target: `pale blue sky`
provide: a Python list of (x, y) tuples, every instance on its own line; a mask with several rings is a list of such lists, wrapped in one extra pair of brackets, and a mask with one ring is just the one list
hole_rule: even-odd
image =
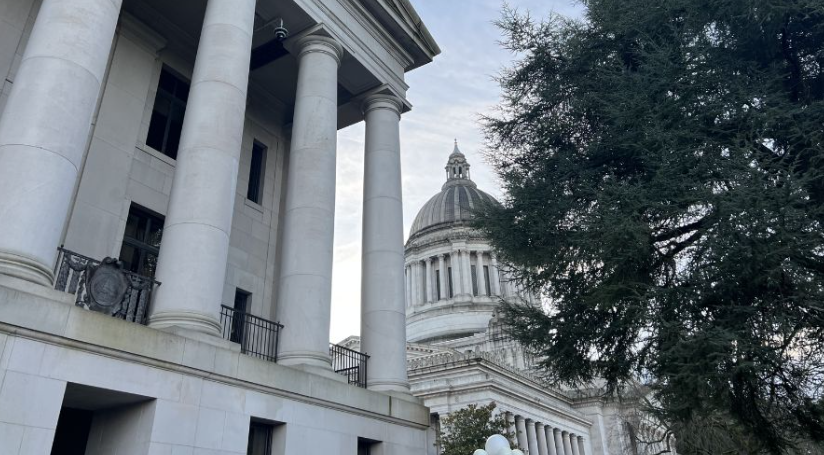
[[(401, 128), (405, 238), (418, 210), (428, 199), (439, 191), (445, 177), (443, 168), (455, 138), (472, 166), (472, 177), (480, 188), (496, 197), (500, 195), (499, 185), (491, 170), (483, 161), (481, 151), (483, 138), (478, 120), (480, 114), (489, 113), (498, 100), (499, 88), (493, 78), (514, 56), (499, 47), (500, 33), (492, 22), (500, 17), (502, 2), (495, 0), (411, 0), (414, 6), (442, 50), (432, 63), (407, 74), (407, 83), (411, 86), (407, 96), (414, 109), (402, 117)], [(331, 341), (337, 342), (349, 335), (359, 334), (360, 313), (360, 272), (363, 159), (363, 123), (338, 132), (338, 154), (335, 247), (333, 282)], [(507, 4), (521, 11), (529, 11), (533, 17), (545, 17), (550, 11), (572, 17), (580, 14), (582, 7), (572, 0), (510, 0)]]

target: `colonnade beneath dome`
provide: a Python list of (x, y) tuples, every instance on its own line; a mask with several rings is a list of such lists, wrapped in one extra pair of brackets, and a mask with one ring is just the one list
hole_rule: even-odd
[(409, 307), (453, 299), (471, 299), (475, 297), (511, 297), (519, 294), (520, 290), (507, 272), (500, 269), (496, 255), (488, 250), (478, 250), (457, 248), (450, 251), (412, 259), (408, 258), (405, 268), (406, 290), (406, 305)]
[(504, 415), (508, 425), (508, 431), (516, 436), (517, 445), (529, 455), (587, 455), (585, 448), (584, 436), (573, 433), (566, 430), (507, 411)]

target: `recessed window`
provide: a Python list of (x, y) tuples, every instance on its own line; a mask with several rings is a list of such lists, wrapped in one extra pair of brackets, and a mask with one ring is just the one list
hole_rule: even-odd
[(120, 259), (127, 270), (148, 277), (154, 277), (156, 269), (158, 255), (162, 237), (164, 219), (165, 218), (133, 203), (130, 208), (120, 254)]
[(452, 267), (448, 267), (447, 270), (447, 274), (448, 294), (448, 298), (453, 298), (454, 296), (453, 288)]
[(472, 290), (474, 296), (478, 296), (479, 295), (478, 288), (478, 282), (477, 278), (476, 267), (475, 265), (471, 265), (470, 268), (471, 272), (471, 276)]
[(244, 335), (249, 303), (251, 299), (251, 293), (236, 287), (233, 309), (234, 308), (235, 312), (232, 319), (232, 324), (231, 331), (229, 335), (229, 340), (233, 342), (242, 344), (242, 349), (245, 348), (245, 339)]
[(274, 430), (274, 425), (267, 423), (255, 421), (251, 421), (250, 425), (247, 449), (247, 455), (272, 455), (272, 438)]
[(440, 270), (438, 269), (436, 270), (435, 271), (435, 277), (436, 281), (435, 286), (435, 290), (437, 299), (435, 299), (439, 301), (442, 299), (441, 292), (441, 279)]
[(146, 145), (155, 149), (176, 160), (180, 141), (184, 117), (189, 91), (189, 84), (180, 77), (174, 74), (171, 70), (164, 66), (161, 71), (147, 138)]
[(261, 205), (263, 191), (267, 149), (268, 148), (256, 141), (253, 144), (249, 176), (249, 181), (247, 191), (247, 199)]
[(484, 265), (483, 269), (486, 294), (487, 295), (492, 296), (490, 281), (489, 267)]

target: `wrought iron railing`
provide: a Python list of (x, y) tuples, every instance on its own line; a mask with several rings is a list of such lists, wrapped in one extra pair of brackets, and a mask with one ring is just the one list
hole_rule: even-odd
[(241, 352), (248, 355), (277, 363), (279, 336), (280, 332), (283, 328), (282, 324), (259, 317), (221, 304), (221, 326), (223, 339), (241, 344)]
[(355, 385), (363, 388), (367, 388), (367, 367), (369, 355), (335, 344), (330, 344), (330, 353), (332, 365), (335, 372), (346, 377), (349, 384)]
[[(55, 268), (55, 289), (76, 295), (75, 304), (81, 307), (107, 313), (124, 320), (146, 325), (148, 317), (148, 308), (154, 288), (162, 283), (145, 276), (121, 269), (117, 260), (108, 257), (102, 262), (66, 249), (61, 246), (58, 250), (58, 258)], [(99, 280), (100, 288), (92, 290), (93, 285), (89, 281), (91, 275), (104, 268), (114, 271), (107, 276), (107, 281)], [(116, 289), (120, 285), (125, 289)], [(118, 279), (123, 282), (118, 284)], [(104, 276), (102, 271), (99, 275)]]

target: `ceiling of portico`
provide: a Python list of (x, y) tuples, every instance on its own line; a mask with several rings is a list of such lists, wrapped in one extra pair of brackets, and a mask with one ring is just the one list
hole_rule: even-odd
[[(259, 0), (256, 11), (252, 61), (250, 76), (250, 96), (254, 96), (255, 91), (266, 91), (267, 98), (273, 97), (282, 105), (284, 119), (289, 123), (294, 108), (298, 66), (296, 57), (285, 49), (275, 38), (274, 28), (283, 18), (283, 24), (289, 31), (290, 36), (294, 36), (316, 25), (313, 19), (291, 1), (277, 0)], [(188, 59), (194, 58), (207, 3), (202, 0), (125, 0), (123, 9), (167, 39), (167, 51), (172, 51)], [(359, 95), (380, 85), (380, 81), (352, 56), (347, 54), (343, 59), (338, 75), (339, 117), (339, 128), (361, 121), (362, 114), (358, 105), (350, 101)]]

